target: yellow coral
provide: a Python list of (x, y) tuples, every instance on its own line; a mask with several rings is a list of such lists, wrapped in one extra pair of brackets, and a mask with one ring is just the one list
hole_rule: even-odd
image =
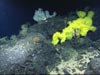
[(77, 11), (76, 13), (79, 18), (82, 18), (86, 16), (86, 12), (82, 11)]
[(73, 39), (71, 38), (74, 36), (78, 36), (76, 37), (81, 36), (86, 36), (89, 30), (90, 31), (95, 31), (96, 29), (96, 27), (91, 24), (93, 24), (92, 21), (93, 23), (92, 18), (94, 14), (94, 12), (93, 11), (89, 11), (86, 17), (86, 12), (82, 11), (78, 11), (77, 14), (77, 15), (80, 17), (75, 20), (71, 21), (68, 22), (69, 26), (63, 29), (61, 33), (59, 32), (54, 33), (52, 40), (52, 44), (55, 45), (57, 45), (59, 41), (62, 43), (66, 41), (67, 40)]
[(52, 41), (53, 46), (54, 45), (58, 44), (59, 40), (60, 32), (55, 32), (57, 33), (54, 33)]

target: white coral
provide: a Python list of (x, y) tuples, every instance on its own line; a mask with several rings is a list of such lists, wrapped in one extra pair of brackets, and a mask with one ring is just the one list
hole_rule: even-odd
[(39, 9), (35, 11), (35, 13), (33, 17), (34, 20), (38, 22), (46, 20), (49, 18), (51, 18), (55, 16), (56, 16), (56, 12), (52, 12), (54, 13), (51, 15), (50, 15), (49, 11), (45, 10), (47, 11), (43, 11), (43, 9), (39, 8)]

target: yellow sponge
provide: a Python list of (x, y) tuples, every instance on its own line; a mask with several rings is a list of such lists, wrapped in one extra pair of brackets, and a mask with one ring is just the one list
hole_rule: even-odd
[(66, 41), (67, 40), (73, 39), (72, 38), (73, 36), (77, 37), (82, 36), (86, 36), (88, 32), (89, 31), (93, 31), (93, 33), (96, 29), (96, 27), (91, 24), (93, 24), (92, 17), (94, 16), (94, 12), (93, 11), (89, 11), (86, 17), (86, 12), (82, 11), (78, 11), (77, 14), (78, 17), (80, 17), (75, 20), (71, 21), (68, 22), (68, 25), (69, 23), (68, 27), (66, 27), (61, 31), (63, 32), (58, 32), (54, 33), (52, 39), (52, 43), (53, 45), (57, 45), (59, 42), (62, 43)]

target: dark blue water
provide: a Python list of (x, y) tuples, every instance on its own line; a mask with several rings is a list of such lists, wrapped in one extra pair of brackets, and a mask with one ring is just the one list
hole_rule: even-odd
[(34, 13), (34, 9), (33, 11), (31, 10), (29, 9), (31, 8), (26, 8), (25, 6), (18, 4), (9, 2), (6, 0), (0, 0), (0, 34), (1, 38), (3, 36), (9, 36), (13, 34), (18, 34), (19, 30), (20, 30), (20, 26), (25, 23), (28, 22), (33, 22), (32, 17)]

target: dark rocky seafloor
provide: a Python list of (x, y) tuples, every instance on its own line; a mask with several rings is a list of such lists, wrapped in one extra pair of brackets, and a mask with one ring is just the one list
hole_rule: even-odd
[[(27, 28), (22, 29), (19, 34), (20, 35), (12, 35), (11, 38), (4, 37), (0, 39), (0, 74), (8, 74), (12, 75), (13, 74), (17, 75), (22, 74), (31, 74), (29, 75), (36, 74), (76, 74), (84, 74), (88, 75), (95, 74), (100, 74), (100, 36), (98, 32), (100, 32), (100, 30), (99, 29), (95, 32), (89, 32), (88, 36), (86, 37), (81, 37), (77, 39), (73, 39), (65, 42), (66, 43), (60, 44), (58, 44), (55, 48), (51, 43), (51, 41), (53, 33), (57, 31), (61, 31), (66, 25), (65, 21), (67, 21), (75, 19), (76, 18), (74, 15), (66, 18), (61, 16), (52, 18), (47, 20), (47, 22), (45, 22), (37, 23), (33, 25), (27, 24), (22, 24)], [(94, 9), (94, 12), (96, 12), (94, 18), (94, 24), (97, 28), (100, 28), (100, 16), (98, 16), (100, 12), (100, 11), (96, 11), (96, 9)]]

